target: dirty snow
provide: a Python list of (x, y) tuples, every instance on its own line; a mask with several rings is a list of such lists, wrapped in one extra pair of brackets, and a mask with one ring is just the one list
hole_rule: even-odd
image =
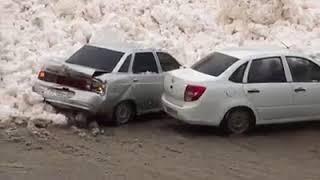
[(56, 113), (53, 108), (42, 103), (42, 98), (32, 92), (31, 87), (34, 79), (43, 62), (58, 59), (63, 59), (86, 43), (109, 42), (115, 37), (125, 41), (134, 41), (146, 46), (151, 46), (169, 51), (182, 63), (189, 65), (206, 54), (216, 49), (233, 46), (268, 45), (280, 45), (279, 39), (292, 47), (302, 49), (309, 53), (316, 54), (320, 52), (320, 2), (316, 0), (193, 0), (186, 1), (182, 0), (85, 0), (0, 0), (0, 74), (1, 78), (0, 85), (0, 123), (20, 121), (26, 122), (38, 119), (46, 119), (56, 124), (64, 124), (66, 120), (65, 116)]

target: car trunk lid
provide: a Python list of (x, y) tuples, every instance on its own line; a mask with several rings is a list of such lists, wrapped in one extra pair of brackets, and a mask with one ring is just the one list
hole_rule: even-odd
[(171, 96), (168, 98), (173, 98), (177, 100), (184, 101), (185, 91), (187, 86), (190, 85), (199, 85), (203, 86), (207, 81), (211, 81), (216, 79), (216, 77), (208, 75), (202, 73), (189, 68), (185, 68), (187, 69), (181, 69), (172, 71), (167, 73), (164, 80), (165, 90), (166, 95)]
[(100, 86), (97, 88), (105, 88), (101, 79), (95, 77), (107, 72), (87, 67), (80, 66), (67, 63), (63, 62), (65, 63), (52, 63), (45, 65), (38, 75), (38, 79), (42, 80), (43, 81), (54, 83), (61, 85), (63, 87), (71, 87), (76, 88), (81, 90), (92, 91), (96, 91), (97, 86)]
[(62, 62), (64, 63), (53, 63), (46, 65), (45, 65), (43, 69), (50, 72), (55, 74), (60, 75), (71, 77), (91, 78), (107, 73), (109, 73), (108, 72), (101, 70), (83, 66), (68, 63)]

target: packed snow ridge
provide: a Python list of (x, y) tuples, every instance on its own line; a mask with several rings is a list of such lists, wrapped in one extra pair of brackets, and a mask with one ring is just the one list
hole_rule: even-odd
[(42, 98), (32, 92), (31, 88), (34, 79), (43, 62), (58, 59), (64, 59), (84, 44), (90, 42), (102, 42), (111, 41), (116, 32), (120, 40), (137, 42), (145, 46), (163, 49), (172, 53), (181, 63), (189, 65), (208, 53), (221, 48), (233, 46), (268, 45), (279, 45), (279, 39), (296, 48), (302, 49), (310, 53), (318, 53), (320, 45), (320, 2), (315, 0), (182, 0), (49, 0), (0, 0), (0, 74), (1, 78), (0, 85), (0, 123), (12, 122), (17, 123), (24, 123), (39, 119), (44, 119), (56, 124), (63, 124), (67, 121), (64, 115), (56, 113), (55, 109), (43, 103)]

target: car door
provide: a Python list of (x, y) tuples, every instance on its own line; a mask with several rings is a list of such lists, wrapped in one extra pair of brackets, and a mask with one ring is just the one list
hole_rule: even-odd
[(292, 91), (294, 94), (293, 101), (295, 108), (292, 112), (298, 118), (314, 119), (316, 116), (320, 117), (320, 66), (310, 60), (304, 58), (298, 57), (292, 57), (288, 56), (286, 59), (290, 69), (292, 77)]
[(153, 53), (151, 52), (138, 52), (140, 53), (135, 53), (132, 67), (133, 85), (133, 95), (136, 101), (137, 105), (138, 111), (142, 113), (159, 110), (161, 108), (160, 99), (159, 97), (161, 93), (162, 86), (162, 82), (161, 71)]
[(267, 58), (259, 59), (255, 59), (251, 61), (246, 81), (247, 81), (244, 86), (247, 97), (249, 101), (256, 109), (259, 115), (260, 119), (265, 120), (277, 120), (289, 118), (292, 105), (292, 96), (291, 85), (287, 81), (287, 75), (281, 57), (269, 57)]

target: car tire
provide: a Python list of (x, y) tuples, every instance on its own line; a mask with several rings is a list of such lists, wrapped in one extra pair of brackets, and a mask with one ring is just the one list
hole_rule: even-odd
[(114, 110), (113, 116), (113, 120), (115, 125), (118, 126), (126, 124), (130, 121), (134, 119), (136, 114), (135, 108), (133, 104), (129, 102), (125, 101), (127, 102), (122, 102), (118, 104)]
[(242, 108), (238, 108), (236, 109), (230, 110), (226, 115), (223, 121), (222, 126), (223, 130), (228, 134), (231, 134), (238, 135), (246, 133), (253, 128), (255, 124), (254, 117), (250, 111), (246, 109)]
[(74, 121), (74, 123), (77, 127), (81, 128), (85, 128), (87, 127), (88, 117), (89, 119), (89, 114), (84, 112), (80, 112), (76, 113), (76, 114), (73, 121)]

